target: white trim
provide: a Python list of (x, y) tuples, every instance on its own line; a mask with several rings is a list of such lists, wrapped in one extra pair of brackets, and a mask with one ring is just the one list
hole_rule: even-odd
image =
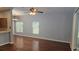
[(65, 41), (59, 40), (46, 38), (44, 37), (40, 37), (32, 35), (32, 36), (27, 35), (15, 34), (13, 35), (15, 35), (27, 37), (37, 38), (47, 40), (60, 42), (67, 43), (71, 43), (67, 41)]
[(9, 44), (14, 44), (14, 42), (9, 42)]
[(76, 28), (77, 24), (76, 26), (77, 19), (76, 18), (76, 13), (73, 17), (73, 22), (72, 33), (72, 37), (71, 48), (72, 52), (76, 47), (76, 40), (75, 40)]
[(13, 44), (11, 42), (7, 42), (7, 43), (0, 44), (0, 46), (2, 46), (8, 44)]

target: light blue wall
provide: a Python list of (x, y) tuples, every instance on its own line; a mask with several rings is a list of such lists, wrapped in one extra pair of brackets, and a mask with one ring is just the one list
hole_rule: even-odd
[[(24, 32), (23, 33), (19, 33), (15, 32), (17, 34), (19, 34), (28, 36), (32, 36), (35, 35), (33, 36), (43, 37), (56, 40), (69, 42), (71, 40), (72, 26), (73, 15), (71, 14), (65, 13), (67, 14), (59, 13), (54, 14), (56, 13), (48, 13), (46, 14), (39, 14), (35, 16), (31, 16), (27, 15), (23, 16), (20, 17), (19, 21), (22, 21), (24, 24)], [(38, 21), (39, 23), (39, 31), (40, 31), (39, 35), (36, 35), (32, 34), (32, 22), (34, 21)]]
[(9, 37), (9, 33), (0, 33), (0, 44), (4, 44), (9, 43), (10, 39)]

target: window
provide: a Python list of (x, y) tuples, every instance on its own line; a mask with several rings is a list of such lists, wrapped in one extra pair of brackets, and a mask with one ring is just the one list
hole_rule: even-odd
[(39, 22), (38, 21), (34, 21), (32, 24), (32, 29), (33, 27), (32, 33), (35, 34), (39, 34)]
[(16, 32), (23, 32), (23, 22), (16, 22)]

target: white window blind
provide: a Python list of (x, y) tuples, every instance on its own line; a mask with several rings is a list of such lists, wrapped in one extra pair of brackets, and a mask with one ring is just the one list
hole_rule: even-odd
[(34, 34), (39, 34), (39, 22), (38, 21), (34, 21), (32, 24), (33, 31), (31, 32)]
[(16, 22), (16, 32), (23, 32), (23, 22)]

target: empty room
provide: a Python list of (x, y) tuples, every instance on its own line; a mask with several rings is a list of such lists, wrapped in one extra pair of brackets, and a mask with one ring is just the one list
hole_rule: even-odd
[(74, 51), (74, 50), (78, 51), (79, 50), (78, 46), (79, 48), (79, 39), (78, 26), (79, 12), (79, 8), (75, 7), (0, 7), (0, 51)]

